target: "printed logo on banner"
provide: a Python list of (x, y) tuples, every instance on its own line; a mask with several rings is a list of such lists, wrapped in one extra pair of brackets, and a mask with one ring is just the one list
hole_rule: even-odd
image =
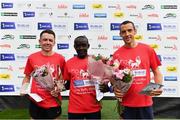
[(177, 49), (178, 49), (176, 45), (175, 44), (173, 45), (166, 45), (163, 47), (167, 50), (173, 51), (177, 51)]
[(174, 40), (172, 41), (177, 40), (178, 40), (178, 37), (176, 36), (167, 36), (166, 39), (169, 40)]
[(57, 36), (58, 40), (71, 40), (71, 37), (73, 36), (69, 35), (59, 35)]
[(145, 6), (141, 9), (144, 10), (154, 10), (155, 8), (155, 6), (151, 4), (147, 4), (149, 5), (143, 5)]
[(153, 18), (159, 18), (159, 14), (155, 13), (151, 13), (146, 15), (148, 16), (146, 17)]
[(1, 3), (1, 8), (13, 8), (13, 3)]
[(36, 39), (36, 35), (19, 35), (19, 38), (22, 39)]
[[(70, 14), (70, 16), (68, 12), (63, 12), (65, 13), (58, 13), (57, 18), (74, 18), (74, 16)], [(60, 14), (60, 15), (59, 16), (59, 14)]]
[(166, 69), (167, 72), (177, 72), (177, 67), (175, 66), (167, 66)]
[(41, 48), (41, 45), (37, 44), (36, 43), (35, 48)]
[(110, 23), (110, 30), (120, 30), (120, 23)]
[(31, 17), (35, 17), (35, 12), (27, 11), (25, 12), (23, 12), (23, 16), (24, 18)]
[(1, 12), (1, 16), (18, 16), (18, 13), (16, 12)]
[[(44, 4), (41, 4), (41, 6), (37, 6), (36, 9), (53, 9), (49, 7), (48, 7), (46, 3), (42, 3)], [(38, 5), (39, 5), (39, 4), (38, 3)], [(49, 5), (49, 4), (48, 3), (48, 5)]]
[(14, 40), (15, 36), (14, 38), (14, 35), (10, 34), (5, 34), (7, 35), (2, 36), (1, 40)]
[(15, 91), (14, 86), (15, 85), (0, 85), (0, 92), (14, 92)]
[(68, 7), (68, 5), (63, 3), (59, 4), (58, 4), (57, 8), (60, 9), (67, 9)]
[(103, 40), (101, 41), (108, 40), (108, 36), (104, 35), (99, 35), (97, 39), (98, 40)]
[(0, 70), (2, 70), (5, 71), (3, 70), (10, 71), (14, 71), (12, 66), (11, 65), (3, 64), (6, 66), (0, 66)]
[(177, 5), (161, 5), (161, 9), (177, 9)]
[(148, 31), (155, 30), (162, 30), (162, 28), (161, 23), (147, 23), (147, 29)]
[(132, 13), (134, 14), (130, 14), (129, 16), (134, 18), (141, 19), (143, 18), (142, 13)]
[(103, 7), (103, 5), (101, 4), (92, 4), (92, 8), (95, 9), (102, 9)]
[(103, 44), (97, 44), (97, 46), (94, 46), (90, 48), (93, 50), (108, 50), (108, 48), (103, 46), (105, 44), (101, 45)]
[(163, 30), (166, 31), (178, 31), (178, 24), (176, 23), (164, 23), (163, 26)]
[(79, 18), (89, 18), (89, 13), (79, 13)]
[(123, 18), (124, 17), (124, 13), (122, 12), (117, 12), (113, 13), (113, 16), (116, 18)]
[(177, 76), (164, 76), (164, 81), (177, 81)]
[(32, 26), (28, 23), (17, 23), (17, 30), (23, 30), (23, 31), (27, 30), (28, 31), (32, 29)]
[(168, 13), (162, 18), (176, 18), (177, 17), (176, 13)]
[(67, 31), (68, 29), (67, 23), (54, 23), (53, 28), (55, 30), (63, 31)]
[(39, 22), (38, 25), (38, 30), (53, 29), (52, 28), (52, 24), (50, 23), (44, 23), (46, 22), (43, 23)]
[(85, 4), (73, 4), (73, 9), (85, 9)]
[(162, 60), (163, 58), (163, 62), (172, 63), (177, 63), (178, 62), (178, 58), (177, 55), (163, 55)]
[(166, 86), (164, 87), (163, 88), (163, 94), (168, 95), (173, 95), (177, 96), (178, 94), (178, 87), (173, 86), (175, 87), (171, 86), (168, 86), (170, 87)]
[(129, 4), (131, 5), (127, 5), (126, 8), (128, 9), (132, 9), (132, 10), (137, 8), (137, 6), (133, 4)]
[(107, 13), (94, 13), (94, 18), (107, 18)]
[(117, 5), (108, 5), (108, 8), (111, 9), (121, 10), (121, 5), (119, 4), (115, 4)]
[(20, 2), (19, 3), (15, 3), (17, 4), (17, 8), (20, 9), (29, 9), (33, 7), (32, 3), (28, 3)]
[(65, 44), (61, 43), (59, 44), (57, 44), (57, 49), (69, 49), (69, 44), (63, 43)]
[(19, 49), (30, 49), (30, 44), (21, 44), (16, 48)]
[(23, 54), (17, 53), (15, 56), (16, 61), (26, 61), (29, 55), (26, 54), (28, 53), (24, 54), (26, 53)]
[(38, 15), (38, 17), (42, 18), (40, 17), (44, 18), (48, 18), (46, 17), (51, 18), (52, 18), (53, 14), (53, 12), (39, 12)]
[(0, 74), (0, 79), (7, 80), (8, 80), (12, 77), (11, 76), (10, 74), (3, 73), (5, 74)]
[(122, 40), (124, 39), (120, 36), (112, 36), (112, 39), (115, 40)]
[(0, 61), (15, 61), (15, 57), (14, 54), (9, 54), (11, 53), (7, 54), (9, 53), (0, 53)]
[(91, 31), (103, 31), (104, 29), (104, 24), (102, 23), (89, 23), (89, 27)]
[(89, 30), (88, 23), (74, 23), (74, 30)]
[(151, 40), (161, 41), (162, 40), (160, 35), (156, 35), (158, 36), (149, 36), (148, 39)]
[(0, 44), (0, 48), (5, 49), (11, 49), (11, 45), (9, 44)]
[(159, 45), (157, 44), (150, 44), (150, 47), (154, 49), (159, 49)]
[(16, 29), (15, 24), (15, 22), (1, 22), (1, 29)]
[(141, 35), (135, 35), (134, 39), (135, 37), (135, 40), (143, 40), (143, 36)]

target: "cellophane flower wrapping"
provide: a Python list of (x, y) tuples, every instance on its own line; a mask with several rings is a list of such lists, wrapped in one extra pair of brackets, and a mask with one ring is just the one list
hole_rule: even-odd
[(38, 83), (39, 85), (45, 89), (50, 91), (54, 89), (54, 80), (52, 76), (52, 72), (51, 74), (49, 67), (44, 65), (38, 68), (32, 73), (32, 77), (34, 77), (34, 78)]
[(90, 77), (90, 81), (91, 80), (93, 81), (95, 85), (96, 95), (96, 99), (99, 101), (103, 98), (104, 94), (104, 93), (99, 90), (99, 84), (108, 84), (110, 76), (112, 75), (112, 71), (111, 67), (103, 63), (102, 59), (100, 58), (98, 59), (96, 58), (100, 56), (94, 57), (96, 56), (91, 56), (89, 57), (88, 58), (88, 67), (87, 69)]
[[(31, 75), (32, 75), (32, 76), (41, 87), (49, 91), (49, 92), (55, 89), (56, 86), (60, 91), (63, 91), (65, 89), (64, 84), (64, 80), (63, 82), (61, 75), (61, 71), (59, 74), (59, 68), (57, 65), (57, 70), (58, 68), (57, 72), (58, 76), (57, 74), (56, 78), (53, 78), (52, 73), (53, 72), (50, 68), (50, 65), (44, 65), (38, 68), (34, 71), (33, 71)], [(57, 98), (59, 97), (55, 97), (56, 102), (60, 105), (61, 105), (61, 101)], [(59, 75), (60, 73), (60, 79), (62, 80), (58, 80)]]
[[(121, 93), (126, 94), (130, 87), (131, 87), (133, 80), (133, 73), (131, 69), (131, 68), (120, 69), (120, 62), (117, 60), (112, 60), (112, 58), (106, 63), (109, 64), (111, 67), (112, 65), (113, 73), (111, 81), (112, 82), (114, 87), (115, 87), (121, 91)], [(121, 105), (122, 99), (123, 98), (118, 98), (117, 105), (117, 111), (122, 118), (123, 111), (124, 109), (124, 106)]]

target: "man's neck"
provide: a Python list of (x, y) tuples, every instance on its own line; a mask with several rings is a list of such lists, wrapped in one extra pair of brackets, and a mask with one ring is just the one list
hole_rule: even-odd
[(134, 48), (139, 44), (137, 42), (133, 42), (129, 44), (125, 44), (126, 47), (130, 48)]
[(50, 56), (54, 54), (54, 52), (52, 51), (48, 52), (42, 51), (40, 52), (45, 56)]

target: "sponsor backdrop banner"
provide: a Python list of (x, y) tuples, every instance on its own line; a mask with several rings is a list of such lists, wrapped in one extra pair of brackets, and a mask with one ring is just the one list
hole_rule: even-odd
[[(0, 91), (0, 95), (19, 95), (19, 92), (24, 75), (23, 72), (27, 58), (31, 53), (41, 50), (38, 41), (40, 32), (45, 29), (50, 29), (54, 30), (57, 36), (56, 41), (55, 51), (65, 56), (66, 60), (73, 56), (76, 53), (73, 47), (74, 38), (80, 35), (86, 35), (89, 39), (91, 45), (89, 51), (90, 54), (101, 54), (108, 57), (123, 44), (122, 38), (119, 35), (119, 24), (125, 20), (130, 20), (134, 22), (138, 32), (135, 38), (138, 42), (142, 42), (150, 45), (157, 53), (162, 63), (160, 69), (163, 74), (163, 88), (164, 92), (162, 97), (180, 97), (180, 80), (179, 82), (180, 73), (179, 69), (180, 67), (179, 58), (180, 54), (179, 45), (180, 34), (179, 25), (179, 6), (180, 4), (178, 0), (162, 0), (157, 2), (156, 0), (68, 0), (35, 0), (1, 0), (0, 13)], [(63, 95), (67, 95), (66, 91)], [(111, 93), (106, 95), (112, 95)]]

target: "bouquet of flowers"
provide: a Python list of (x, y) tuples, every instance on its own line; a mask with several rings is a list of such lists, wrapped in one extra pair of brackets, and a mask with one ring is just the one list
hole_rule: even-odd
[[(111, 83), (113, 83), (113, 87), (114, 87), (118, 88), (121, 92), (121, 93), (125, 94), (129, 89), (133, 81), (132, 76), (133, 78), (133, 73), (131, 69), (130, 68), (120, 69), (120, 62), (117, 60), (112, 60), (112, 58), (110, 58), (107, 62), (108, 65), (112, 66), (113, 71), (112, 80), (111, 78)], [(124, 108), (121, 104), (119, 104), (119, 102), (121, 103), (122, 102), (122, 98), (119, 98), (117, 104), (117, 109), (120, 116), (122, 115), (122, 112)]]
[(104, 64), (106, 60), (106, 58), (101, 57), (103, 56), (97, 55), (99, 56), (90, 56), (88, 59), (88, 66), (87, 70), (89, 74), (90, 78), (90, 80), (91, 80), (95, 83), (96, 95), (96, 99), (99, 101), (103, 98), (104, 94), (105, 93), (102, 93), (99, 89), (99, 84), (107, 84), (109, 81), (110, 77), (112, 74), (112, 72), (111, 67), (105, 64)]
[(127, 92), (131, 85), (133, 81), (132, 76), (133, 78), (133, 75), (132, 70), (128, 68), (124, 69), (120, 69), (120, 62), (117, 60), (112, 60), (112, 58), (108, 58), (110, 59), (105, 63), (108, 65), (112, 67), (112, 77), (111, 82), (112, 82), (114, 87), (117, 87), (120, 91), (121, 89), (121, 92), (125, 94)]
[[(61, 91), (63, 91), (65, 89), (64, 84), (64, 80), (63, 82), (61, 75), (61, 71), (59, 74), (59, 66), (57, 66), (57, 73), (56, 78), (53, 78), (52, 73), (53, 72), (50, 68), (50, 65), (44, 65), (38, 68), (34, 71), (33, 71), (31, 75), (32, 75), (32, 76), (37, 82), (41, 87), (49, 91), (51, 91), (57, 89), (57, 88)], [(55, 97), (56, 100), (59, 105), (61, 104), (60, 99), (59, 101), (58, 97)], [(59, 79), (61, 80), (58, 80)]]

